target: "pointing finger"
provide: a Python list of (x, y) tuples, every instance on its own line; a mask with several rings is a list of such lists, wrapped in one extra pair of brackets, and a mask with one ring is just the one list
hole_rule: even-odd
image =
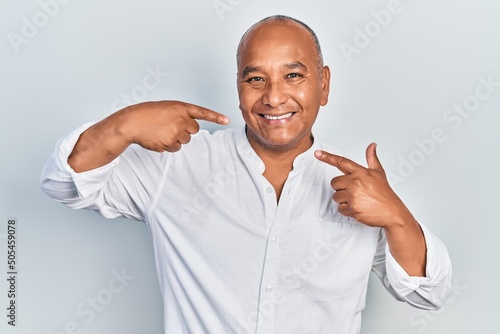
[(188, 115), (194, 119), (204, 120), (207, 121), (223, 125), (229, 124), (229, 118), (222, 114), (206, 108), (191, 104), (185, 104), (186, 112), (187, 110)]
[(326, 152), (325, 151), (317, 150), (315, 153), (316, 158), (321, 161), (338, 168), (342, 173), (346, 174), (350, 174), (361, 168), (365, 168), (364, 167), (356, 163), (351, 160), (344, 157)]

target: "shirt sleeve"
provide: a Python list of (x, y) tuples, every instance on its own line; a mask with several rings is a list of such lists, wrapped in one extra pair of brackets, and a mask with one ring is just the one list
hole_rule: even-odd
[(95, 211), (107, 218), (125, 217), (137, 220), (144, 220), (147, 210), (154, 200), (168, 157), (156, 152), (148, 151), (136, 145), (132, 145), (117, 158), (106, 165), (86, 172), (77, 173), (68, 164), (67, 160), (81, 134), (94, 123), (87, 123), (58, 141), (54, 151), (43, 168), (40, 181), (41, 188), (47, 195), (71, 208), (80, 209), (87, 209)]
[(447, 300), (451, 287), (451, 279), (452, 271), (450, 258), (446, 248), (440, 239), (435, 236), (424, 226), (420, 224), (424, 235), (427, 249), (426, 258), (426, 277), (421, 277), (409, 276), (403, 268), (399, 265), (390, 252), (384, 234), (382, 230), (379, 242), (379, 249), (376, 254), (373, 269), (374, 273), (378, 276), (386, 288), (397, 300), (404, 301), (415, 307), (423, 309), (434, 310), (441, 308)]

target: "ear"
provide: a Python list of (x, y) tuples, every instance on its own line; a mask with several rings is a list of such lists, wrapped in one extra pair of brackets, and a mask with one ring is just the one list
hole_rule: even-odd
[(322, 69), (321, 86), (322, 84), (321, 101), (321, 106), (325, 106), (327, 104), (330, 90), (330, 70), (328, 66), (324, 66)]

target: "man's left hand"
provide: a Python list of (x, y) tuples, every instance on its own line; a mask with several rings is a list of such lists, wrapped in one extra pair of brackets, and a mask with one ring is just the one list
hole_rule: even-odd
[(394, 226), (400, 226), (409, 220), (413, 222), (414, 218), (401, 200), (392, 189), (389, 184), (384, 170), (376, 154), (376, 144), (372, 143), (367, 147), (366, 152), (367, 168), (349, 159), (323, 151), (316, 151), (315, 155), (317, 159), (335, 167), (345, 174), (332, 179), (331, 185), (335, 192), (332, 199), (338, 204), (338, 209), (341, 214), (352, 217), (361, 223), (371, 226), (387, 228)]

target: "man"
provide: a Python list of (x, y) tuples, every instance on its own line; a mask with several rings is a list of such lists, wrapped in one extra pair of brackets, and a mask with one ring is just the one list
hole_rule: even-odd
[(245, 129), (228, 129), (210, 134), (200, 130), (196, 118), (226, 125), (229, 121), (226, 116), (204, 108), (176, 101), (149, 102), (127, 107), (97, 123), (85, 125), (60, 141), (42, 176), (42, 188), (49, 195), (71, 207), (92, 209), (109, 218), (122, 216), (144, 221), (151, 232), (164, 307), (165, 333), (359, 333), (370, 271), (374, 271), (391, 294), (419, 308), (436, 309), (443, 305), (449, 292), (451, 268), (445, 246), (416, 220), (390, 187), (372, 144), (366, 150), (367, 168), (341, 156), (335, 149), (315, 141), (311, 131), (320, 107), (328, 102), (330, 71), (323, 63), (320, 46), (313, 31), (299, 20), (275, 15), (253, 25), (241, 39), (237, 55), (240, 108), (246, 124)]

